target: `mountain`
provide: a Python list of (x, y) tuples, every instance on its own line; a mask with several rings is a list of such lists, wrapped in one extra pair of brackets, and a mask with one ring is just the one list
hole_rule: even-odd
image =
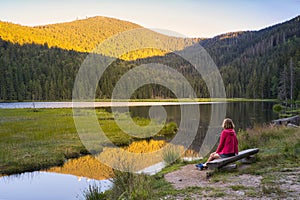
[(221, 35), (214, 38), (201, 41), (200, 43), (209, 53), (219, 67), (226, 87), (227, 97), (265, 98), (296, 99), (300, 99), (300, 15), (292, 20), (263, 29), (259, 31), (252, 31), (232, 33)]
[[(97, 42), (101, 42), (108, 37), (126, 30), (131, 30), (141, 27), (131, 23), (109, 18), (97, 17), (66, 23), (35, 27), (26, 27), (0, 21), (0, 101), (25, 100), (71, 100), (73, 84), (80, 65)], [(198, 42), (205, 48), (220, 69), (228, 97), (265, 98), (278, 98), (283, 100), (292, 99), (300, 99), (300, 16), (289, 21), (257, 31), (252, 31), (228, 33), (210, 39), (184, 39), (169, 37), (149, 31), (152, 35), (164, 44), (174, 46), (178, 50)], [(120, 78), (124, 74), (134, 67), (146, 63), (159, 63), (170, 66), (185, 76), (194, 89), (198, 97), (209, 97), (206, 85), (199, 74), (185, 61), (172, 53), (156, 51), (155, 49), (145, 49), (144, 52), (131, 52), (113, 63), (99, 82), (96, 94), (98, 98), (110, 98), (115, 84)], [(161, 98), (174, 97), (173, 93), (166, 88), (156, 85), (148, 85), (141, 88), (132, 95), (133, 98)], [(122, 42), (114, 48), (125, 48)]]
[[(133, 23), (112, 18), (98, 16), (81, 20), (63, 23), (32, 27), (24, 26), (6, 22), (0, 22), (0, 37), (4, 40), (16, 44), (24, 45), (25, 44), (36, 44), (45, 45), (49, 47), (57, 47), (66, 50), (73, 50), (79, 52), (90, 52), (106, 39), (124, 32), (136, 29), (142, 29), (143, 27)], [(148, 30), (149, 34), (151, 33), (155, 37), (167, 45), (173, 45), (176, 50), (180, 50), (188, 46), (193, 44), (194, 40), (192, 39), (187, 39), (170, 37)], [(128, 60), (136, 59), (142, 57), (146, 57), (158, 55), (163, 55), (167, 52), (154, 49), (148, 49), (128, 53), (128, 55), (123, 55), (121, 59)], [(127, 40), (120, 42), (117, 47), (119, 49), (125, 49), (125, 45), (129, 45)], [(113, 50), (105, 52), (107, 56), (116, 56), (108, 53), (116, 51), (114, 48)]]
[(67, 50), (73, 50), (81, 52), (89, 52), (93, 50), (99, 43), (108, 38), (114, 35), (119, 33), (137, 28), (143, 28), (138, 25), (133, 23), (111, 18), (103, 17), (93, 17), (86, 19), (63, 23), (41, 26), (32, 27), (24, 26), (6, 22), (0, 22), (0, 35), (3, 40), (22, 45), (25, 44), (40, 44), (42, 45), (47, 44), (48, 47), (56, 47)]

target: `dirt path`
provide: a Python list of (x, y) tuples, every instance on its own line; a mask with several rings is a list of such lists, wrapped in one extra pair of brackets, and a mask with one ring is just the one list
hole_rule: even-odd
[[(220, 178), (211, 178), (207, 179), (206, 176), (207, 171), (200, 171), (195, 168), (194, 164), (190, 164), (185, 166), (184, 166), (179, 170), (166, 174), (165, 179), (173, 185), (175, 189), (184, 191), (179, 195), (174, 196), (170, 195), (164, 198), (167, 199), (210, 199), (283, 199), (298, 199), (300, 195), (300, 168), (296, 168), (286, 169), (279, 172), (272, 173), (261, 176), (246, 174), (237, 175), (236, 173), (232, 173), (224, 172), (224, 176), (217, 176)], [(270, 177), (270, 180), (267, 178)]]
[(199, 187), (208, 185), (207, 181), (206, 180), (206, 172), (204, 171), (200, 171), (196, 169), (194, 164), (190, 164), (190, 165), (183, 166), (181, 169), (167, 174), (165, 175), (165, 179), (173, 185), (175, 189), (181, 189), (189, 187), (195, 187), (193, 186)]

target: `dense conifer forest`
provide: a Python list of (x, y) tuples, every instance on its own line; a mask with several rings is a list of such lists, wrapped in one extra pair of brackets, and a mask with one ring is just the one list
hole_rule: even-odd
[[(141, 27), (124, 21), (101, 17), (97, 17), (79, 21), (36, 27), (26, 27), (5, 22), (0, 22), (0, 101), (31, 101), (70, 100), (72, 96), (73, 85), (77, 73), (82, 63), (94, 46), (106, 38), (123, 31)], [(277, 98), (283, 100), (294, 99), (300, 99), (300, 16), (289, 21), (258, 31), (253, 31), (229, 33), (208, 39), (189, 39), (175, 38), (163, 40), (167, 44), (172, 43), (178, 50), (198, 42), (206, 49), (219, 68), (225, 85), (227, 97), (264, 98)], [(174, 54), (153, 49), (147, 49), (142, 52), (134, 52), (113, 62), (100, 80), (96, 93), (97, 98), (110, 98), (115, 84), (123, 74), (134, 67), (144, 63), (160, 63), (165, 64), (175, 69), (185, 76), (194, 89), (198, 97), (210, 97), (207, 88), (200, 76), (188, 63)], [(165, 98), (174, 97), (173, 93), (165, 87), (156, 85), (146, 85), (135, 92), (131, 98)]]
[(300, 15), (290, 21), (257, 31), (242, 32), (225, 34), (208, 40), (201, 41), (200, 44), (204, 46), (213, 58), (219, 67), (226, 87), (227, 97), (267, 98), (278, 98), (282, 100), (291, 99), (300, 99)]

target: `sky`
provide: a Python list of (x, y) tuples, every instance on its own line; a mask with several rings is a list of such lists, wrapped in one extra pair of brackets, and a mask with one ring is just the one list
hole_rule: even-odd
[(150, 0), (146, 1), (142, 0), (50, 0), (0, 0), (0, 21), (5, 21), (30, 26), (50, 24), (71, 21), (88, 17), (101, 16), (111, 17), (136, 23), (146, 28), (157, 29), (161, 29), (174, 32), (187, 37), (199, 37), (206, 38), (229, 32), (252, 30), (259, 30), (266, 27), (292, 19), (300, 14), (300, 0)]

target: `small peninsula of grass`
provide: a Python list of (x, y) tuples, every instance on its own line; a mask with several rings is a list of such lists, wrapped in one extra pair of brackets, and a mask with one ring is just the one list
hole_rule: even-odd
[[(2, 109), (0, 113), (0, 174), (11, 174), (44, 169), (53, 166), (62, 165), (68, 159), (78, 157), (84, 154), (89, 154), (81, 142), (74, 123), (72, 109)], [(112, 114), (100, 109), (96, 109), (96, 113), (100, 125), (107, 137), (116, 145), (125, 146), (130, 144), (135, 139), (122, 131), (117, 125), (113, 118)], [(175, 123), (167, 123), (159, 135), (170, 135), (176, 132), (177, 127)], [(148, 119), (138, 118), (134, 118), (135, 123), (141, 126), (145, 126), (150, 123)]]

